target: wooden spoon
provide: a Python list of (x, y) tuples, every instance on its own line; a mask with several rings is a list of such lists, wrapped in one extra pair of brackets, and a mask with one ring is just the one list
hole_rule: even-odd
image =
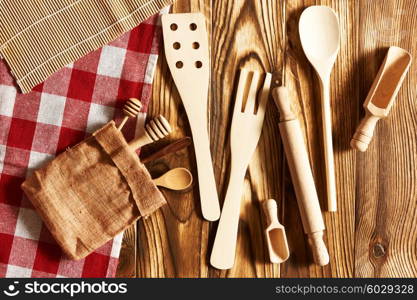
[(301, 43), (306, 56), (316, 71), (320, 80), (321, 95), (322, 101), (322, 109), (324, 149), (326, 172), (326, 180), (328, 211), (337, 211), (336, 190), (334, 164), (331, 121), (330, 98), (330, 75), (340, 47), (340, 32), (338, 19), (335, 13), (331, 8), (324, 6), (311, 6), (304, 10), (299, 21), (299, 31)]
[(188, 169), (184, 168), (176, 168), (172, 169), (158, 178), (152, 180), (158, 186), (177, 191), (182, 191), (186, 190), (191, 186), (193, 181), (193, 177), (191, 173)]

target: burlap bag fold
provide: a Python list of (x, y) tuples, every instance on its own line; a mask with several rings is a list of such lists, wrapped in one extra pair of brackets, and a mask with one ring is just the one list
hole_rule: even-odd
[(138, 218), (147, 216), (166, 203), (164, 198), (152, 181), (151, 177), (135, 153), (129, 149), (128, 145), (123, 136), (115, 127), (114, 122), (110, 122), (101, 129), (97, 131), (89, 138), (58, 156), (44, 167), (36, 171), (22, 184), (22, 188), (31, 201), (55, 239), (69, 257), (73, 259), (81, 259), (133, 224)]

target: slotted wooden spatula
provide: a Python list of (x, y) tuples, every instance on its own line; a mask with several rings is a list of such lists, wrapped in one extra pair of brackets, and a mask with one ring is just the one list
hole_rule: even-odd
[(170, 14), (162, 16), (162, 21), (165, 53), (168, 64), (175, 83), (181, 97), (190, 123), (196, 156), (202, 213), (205, 219), (211, 221), (217, 220), (220, 216), (220, 209), (213, 169), (209, 143), (207, 114), (209, 75), (210, 69), (208, 45), (208, 39), (204, 15), (200, 13), (187, 13), (185, 14)]

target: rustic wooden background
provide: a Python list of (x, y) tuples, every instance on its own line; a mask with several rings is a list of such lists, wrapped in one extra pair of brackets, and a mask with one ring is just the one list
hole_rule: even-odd
[[(284, 156), (278, 128), (278, 111), (271, 100), (269, 106), (261, 140), (246, 175), (236, 260), (233, 270), (220, 271), (210, 267), (208, 262), (217, 224), (204, 221), (201, 216), (197, 183), (191, 192), (181, 194), (163, 191), (169, 203), (148, 219), (139, 222), (125, 234), (117, 276), (125, 277), (417, 277), (417, 67), (413, 64), (389, 117), (378, 124), (372, 144), (364, 155), (350, 149), (349, 142), (364, 112), (362, 104), (389, 45), (396, 45), (407, 49), (417, 58), (417, 0), (287, 0), (287, 19), (282, 18), (282, 0), (177, 0), (173, 8), (174, 12), (202, 12), (206, 15), (211, 42), (212, 76), (210, 102), (210, 128), (212, 153), (219, 194), (222, 203), (227, 185), (230, 152), (228, 129), (230, 125), (237, 71), (244, 66), (270, 72), (281, 70), (283, 50), (287, 57), (286, 72), (288, 86), (302, 122), (322, 208), (325, 204), (319, 91), (314, 71), (305, 58), (298, 36), (298, 20), (303, 9), (311, 5), (328, 5), (338, 13), (341, 30), (341, 49), (332, 75), (331, 90), (333, 134), (339, 208), (337, 213), (323, 212), (327, 229), (325, 236), (330, 255), (330, 264), (322, 268), (314, 265), (303, 234), (297, 205)], [(153, 88), (153, 102), (149, 111), (150, 116), (161, 114), (167, 117), (176, 132), (168, 140), (143, 150), (149, 153), (167, 143), (190, 133), (186, 115), (162, 52), (159, 62)], [(279, 216), (287, 231), (291, 253), (290, 259), (282, 265), (269, 264), (262, 229), (264, 225), (259, 203), (268, 198), (278, 199)], [(147, 165), (154, 176), (174, 167), (188, 167), (196, 174), (193, 147)], [(287, 24), (287, 48), (281, 48), (283, 21)]]

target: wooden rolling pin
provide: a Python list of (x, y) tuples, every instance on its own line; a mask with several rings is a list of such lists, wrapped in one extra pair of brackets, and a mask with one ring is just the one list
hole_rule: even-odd
[(312, 251), (314, 260), (316, 264), (323, 266), (329, 263), (329, 257), (327, 249), (323, 239), (323, 234), (325, 227), (315, 186), (306, 148), (298, 119), (292, 111), (288, 97), (287, 89), (284, 87), (277, 87), (272, 92), (275, 102), (280, 112), (280, 122), (279, 126), (289, 168), (296, 195), (304, 231), (308, 238), (308, 242)]

